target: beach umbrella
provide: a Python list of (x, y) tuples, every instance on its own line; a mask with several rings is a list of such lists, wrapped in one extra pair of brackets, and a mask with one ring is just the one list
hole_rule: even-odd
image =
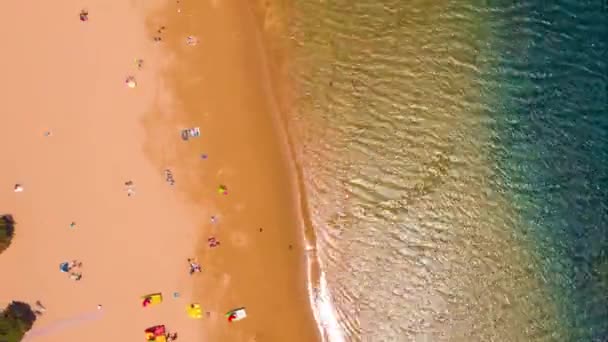
[(64, 262), (62, 263), (61, 263), (59, 267), (61, 272), (69, 272), (71, 268), (70, 267), (69, 263), (68, 262)]

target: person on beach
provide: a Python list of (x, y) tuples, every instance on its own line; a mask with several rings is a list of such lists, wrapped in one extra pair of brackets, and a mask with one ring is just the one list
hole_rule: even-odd
[(186, 39), (186, 44), (190, 46), (194, 46), (198, 44), (198, 39), (194, 36), (188, 36)]
[(67, 272), (68, 270), (68, 272), (78, 268), (81, 268), (83, 263), (77, 260), (72, 260), (72, 261), (68, 263)]
[(165, 26), (162, 26), (157, 30), (158, 36), (154, 36), (154, 38), (153, 38), (155, 42), (159, 42), (162, 41), (161, 35), (166, 28)]
[(147, 299), (146, 297), (142, 303), (142, 306), (145, 307), (146, 307), (152, 303), (152, 299), (149, 297), (147, 297)]
[(175, 181), (172, 173), (170, 169), (166, 169), (164, 170), (165, 174), (166, 182), (167, 182), (171, 185), (174, 185), (175, 183)]
[(88, 11), (83, 9), (83, 11), (82, 9), (79, 15), (80, 20), (83, 22), (89, 21), (88, 20)]
[(127, 194), (129, 197), (133, 195), (134, 193), (134, 182), (130, 180), (128, 181), (125, 182), (125, 183)]
[(196, 263), (194, 259), (189, 258), (188, 261), (190, 265), (190, 275), (194, 274), (195, 273), (200, 273), (202, 270), (200, 264)]
[(34, 313), (38, 316), (40, 316), (44, 314), (46, 310), (46, 308), (39, 300), (35, 302), (35, 306), (36, 308), (34, 311)]
[(46, 312), (46, 307), (42, 304), (40, 300), (37, 300), (35, 303), (36, 307), (40, 310), (44, 312), (45, 310)]
[(135, 88), (137, 86), (137, 82), (134, 76), (128, 76), (125, 81), (125, 84), (130, 88)]
[(220, 243), (215, 237), (212, 237), (208, 238), (208, 243), (210, 248), (216, 247), (220, 245)]

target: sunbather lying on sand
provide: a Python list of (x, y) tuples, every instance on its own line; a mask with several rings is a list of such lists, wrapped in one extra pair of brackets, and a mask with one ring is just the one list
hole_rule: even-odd
[(196, 272), (197, 273), (202, 271), (201, 265), (194, 261), (196, 260), (190, 258), (188, 261), (190, 265), (190, 275), (191, 275)]

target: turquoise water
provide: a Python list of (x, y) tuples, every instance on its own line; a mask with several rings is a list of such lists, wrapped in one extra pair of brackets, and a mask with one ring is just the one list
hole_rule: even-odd
[(508, 18), (509, 33), (505, 32), (495, 47), (500, 53), (494, 72), (501, 87), (503, 111), (491, 128), (496, 133), (494, 158), (501, 175), (499, 182), (512, 194), (513, 203), (525, 219), (525, 224), (519, 227), (522, 233), (530, 235), (536, 252), (542, 259), (542, 274), (551, 289), (551, 300), (559, 304), (559, 320), (568, 326), (571, 341), (605, 340), (608, 336), (608, 180), (608, 45), (608, 13), (600, 1), (594, 2), (563, 1), (543, 6), (527, 0), (518, 6), (496, 8), (496, 16)]
[(600, 2), (555, 2), (545, 6), (541, 1), (407, 2), (395, 0), (328, 1), (297, 1), (292, 35), (296, 45), (297, 80), (301, 96), (289, 126), (291, 133), (299, 139), (298, 157), (302, 165), (311, 217), (317, 237), (315, 252), (325, 273), (315, 284), (317, 310), (329, 340), (366, 341), (603, 341), (608, 335), (608, 119), (607, 61), (608, 15)]

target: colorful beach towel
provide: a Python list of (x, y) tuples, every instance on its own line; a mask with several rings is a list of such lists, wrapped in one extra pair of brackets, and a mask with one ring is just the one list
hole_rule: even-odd
[(163, 325), (158, 325), (149, 328), (145, 330), (146, 341), (151, 342), (167, 342), (167, 340), (166, 336), (167, 332), (165, 326)]
[(247, 315), (244, 307), (240, 308), (238, 308), (227, 312), (225, 316), (227, 317), (228, 322), (231, 322), (241, 320), (247, 317)]
[(162, 303), (163, 298), (162, 297), (162, 293), (153, 293), (155, 294), (151, 294), (144, 296), (142, 296), (142, 306), (145, 307)]

